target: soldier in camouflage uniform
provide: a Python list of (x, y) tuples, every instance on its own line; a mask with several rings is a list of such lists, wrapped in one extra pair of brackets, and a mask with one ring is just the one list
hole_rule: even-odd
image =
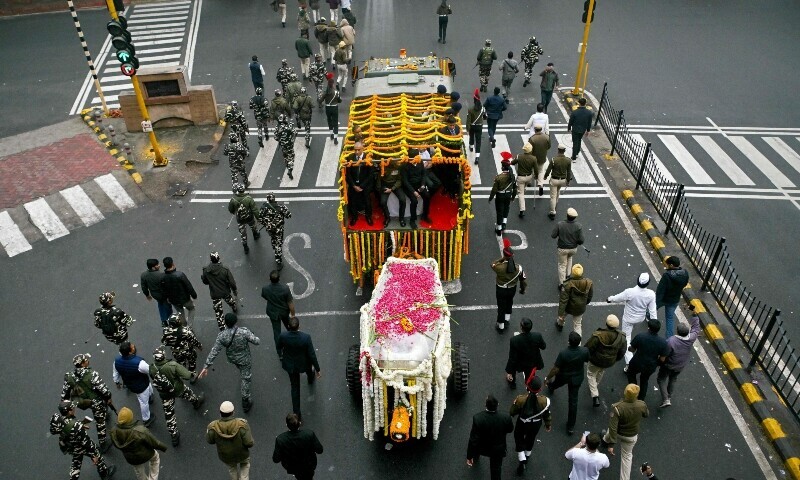
[(79, 480), (84, 456), (88, 456), (96, 466), (101, 479), (107, 480), (112, 478), (116, 470), (116, 466), (106, 464), (105, 459), (98, 448), (91, 439), (87, 431), (90, 427), (89, 422), (82, 421), (75, 418), (76, 403), (68, 401), (62, 401), (58, 407), (59, 411), (52, 416), (50, 422), (50, 434), (59, 436), (59, 443), (62, 453), (73, 455), (69, 474), (70, 480)]
[(327, 72), (323, 58), (320, 54), (316, 54), (314, 63), (311, 64), (309, 71), (309, 76), (315, 86), (317, 94), (317, 102), (320, 110), (323, 108), (323, 103), (325, 76)]
[(274, 95), (275, 95), (270, 104), (270, 120), (274, 120), (277, 121), (279, 115), (283, 114), (288, 117), (292, 117), (292, 111), (291, 106), (285, 97), (282, 91), (278, 89), (274, 90)]
[(530, 84), (534, 66), (539, 61), (539, 55), (543, 55), (543, 50), (539, 45), (536, 37), (533, 36), (529, 38), (529, 43), (522, 49), (521, 54), (522, 61), (524, 62), (524, 79), (523, 88)]
[(307, 92), (306, 87), (301, 87), (299, 95), (294, 100), (292, 105), (296, 115), (298, 129), (303, 128), (305, 129), (305, 146), (309, 149), (311, 141), (311, 122), (313, 110), (313, 103)]
[(236, 183), (233, 188), (234, 196), (229, 202), (228, 209), (231, 214), (235, 215), (242, 241), (245, 254), (249, 253), (249, 247), (247, 241), (247, 228), (249, 225), (252, 231), (254, 240), (257, 240), (261, 237), (256, 226), (256, 219), (259, 212), (254, 200), (250, 196), (245, 193), (245, 187), (240, 183)]
[[(227, 303), (232, 309), (234, 313), (238, 313), (238, 307), (236, 301), (238, 297), (238, 292), (236, 283), (231, 271), (220, 262), (220, 254), (217, 252), (210, 252), (210, 264), (203, 268), (201, 279), (203, 283), (209, 286), (213, 309), (220, 331), (224, 329), (224, 319), (223, 302)], [(246, 234), (246, 225), (245, 227), (245, 236)]]
[(113, 304), (115, 295), (115, 292), (106, 292), (100, 295), (99, 299), (101, 307), (95, 310), (94, 315), (94, 325), (101, 330), (104, 336), (111, 342), (118, 345), (128, 339), (128, 328), (132, 323), (133, 319), (123, 311)]
[(288, 65), (288, 61), (285, 59), (281, 59), (281, 67), (277, 70), (276, 77), (277, 82), (281, 85), (283, 91), (286, 92), (287, 86), (291, 80), (291, 76), (294, 72), (292, 67)]
[(231, 101), (229, 106), (226, 110), (225, 119), (227, 124), (231, 125), (231, 130), (237, 134), (238, 141), (242, 143), (247, 152), (245, 156), (249, 156), (249, 147), (247, 141), (248, 125), (243, 112), (236, 101)]
[(96, 423), (97, 433), (100, 448), (103, 453), (109, 449), (111, 444), (108, 440), (106, 429), (106, 422), (108, 414), (108, 405), (112, 404), (112, 394), (97, 372), (92, 370), (89, 366), (90, 354), (86, 353), (73, 356), (74, 371), (65, 374), (61, 395), (61, 399), (74, 401), (82, 409), (91, 408)]
[(226, 313), (225, 318), (226, 329), (219, 333), (202, 370), (197, 377), (201, 379), (205, 377), (221, 349), (225, 348), (227, 360), (240, 371), (241, 385), (241, 392), (243, 411), (248, 412), (252, 407), (251, 394), (250, 390), (252, 377), (252, 359), (249, 344), (259, 345), (261, 340), (247, 328), (237, 326), (238, 318), (235, 313)]
[(497, 58), (497, 54), (491, 46), (492, 43), (490, 39), (485, 39), (485, 46), (478, 52), (477, 59), (477, 63), (479, 70), (480, 91), (487, 92), (487, 87), (492, 68), (493, 63)]
[(239, 181), (239, 175), (241, 175), (244, 180), (244, 185), (248, 187), (250, 183), (248, 179), (244, 164), (244, 159), (248, 152), (240, 141), (236, 132), (231, 132), (229, 135), (229, 144), (225, 146), (223, 152), (229, 159), (229, 163), (231, 171), (231, 176), (232, 184), (236, 185)]
[[(161, 343), (166, 346), (171, 347), (173, 358), (188, 369), (189, 371), (194, 373), (196, 369), (197, 350), (202, 350), (202, 345), (190, 327), (183, 325), (180, 314), (174, 313), (169, 317), (167, 326), (163, 330), (163, 334), (161, 339)], [(196, 379), (192, 379), (193, 384)]]
[(191, 403), (195, 410), (200, 408), (204, 400), (204, 394), (195, 394), (190, 387), (186, 386), (184, 380), (194, 379), (194, 373), (189, 371), (183, 366), (174, 360), (167, 360), (164, 349), (160, 347), (153, 352), (154, 363), (149, 366), (149, 374), (153, 385), (159, 393), (165, 413), (165, 419), (168, 431), (171, 437), (173, 446), (178, 446), (180, 438), (175, 411), (175, 398), (182, 398)]
[(290, 76), (290, 81), (284, 91), (286, 95), (286, 99), (290, 106), (294, 104), (294, 100), (300, 95), (300, 91), (302, 87), (302, 84), (299, 80), (296, 74), (292, 73)]
[(253, 111), (256, 122), (258, 133), (258, 142), (260, 147), (264, 147), (264, 137), (268, 142), (269, 138), (269, 129), (268, 122), (270, 118), (269, 107), (263, 95), (263, 89), (259, 87), (256, 90), (256, 94), (251, 99), (249, 103), (249, 108)]
[(267, 201), (262, 206), (259, 215), (259, 220), (271, 237), (271, 242), (277, 264), (278, 270), (281, 270), (283, 265), (282, 254), (282, 247), (284, 239), (284, 227), (285, 219), (291, 218), (291, 213), (286, 205), (277, 204), (274, 194), (270, 193), (266, 195)]
[(293, 122), (291, 122), (291, 117), (284, 114), (280, 114), (277, 119), (278, 120), (276, 128), (275, 135), (280, 147), (289, 179), (293, 179), (293, 171), (295, 154), (294, 149), (294, 141), (297, 134)]

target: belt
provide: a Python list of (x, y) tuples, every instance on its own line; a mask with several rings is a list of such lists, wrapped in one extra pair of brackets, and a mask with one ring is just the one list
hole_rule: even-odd
[(439, 17), (448, 17), (448, 15), (439, 15)]
[(505, 288), (512, 289), (516, 288), (516, 284), (515, 284), (511, 286), (505, 286), (497, 284), (495, 285), (500, 288)]
[(558, 177), (552, 177), (553, 180), (566, 180), (566, 177), (556, 178)]

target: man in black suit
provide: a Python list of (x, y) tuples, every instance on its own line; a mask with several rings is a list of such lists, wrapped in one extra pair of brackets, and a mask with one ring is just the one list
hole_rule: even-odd
[(315, 469), (317, 465), (317, 454), (323, 454), (323, 447), (314, 432), (308, 429), (300, 430), (301, 422), (297, 414), (291, 413), (286, 416), (286, 424), (289, 430), (277, 436), (275, 442), (275, 446), (272, 458), (274, 463), (281, 463), (289, 475), (294, 475), (297, 480), (309, 480), (313, 479)]
[(592, 113), (586, 107), (586, 98), (579, 98), (579, 107), (575, 109), (570, 116), (567, 130), (572, 132), (572, 141), (573, 143), (571, 159), (575, 161), (580, 150), (582, 138), (590, 131), (593, 117)]
[(348, 186), (348, 211), (349, 225), (354, 226), (358, 218), (358, 212), (363, 209), (364, 210), (367, 224), (371, 226), (373, 224), (372, 215), (372, 193), (375, 187), (376, 169), (372, 166), (367, 165), (363, 145), (360, 141), (354, 144), (354, 153), (347, 157), (352, 166), (347, 167), (345, 176)]
[(266, 309), (266, 313), (272, 323), (274, 340), (277, 349), (278, 339), (281, 333), (281, 324), (288, 328), (288, 319), (295, 316), (295, 312), (292, 295), (288, 286), (280, 283), (280, 272), (276, 270), (270, 271), (270, 283), (262, 288), (261, 295), (267, 302)]
[(302, 418), (300, 408), (300, 373), (306, 373), (309, 385), (315, 381), (314, 371), (316, 371), (316, 379), (322, 376), (310, 335), (299, 331), (299, 320), (294, 316), (289, 319), (287, 331), (280, 334), (277, 345), (277, 350), (282, 363), (282, 367), (289, 375), (291, 386), (291, 393), (293, 412)]
[(554, 366), (548, 374), (545, 380), (551, 400), (555, 390), (564, 385), (568, 385), (568, 416), (566, 428), (568, 435), (573, 435), (577, 414), (578, 393), (584, 377), (584, 364), (589, 361), (589, 350), (581, 345), (581, 336), (573, 330), (568, 337), (569, 346), (558, 354)]
[(532, 320), (528, 318), (522, 318), (520, 324), (521, 333), (510, 338), (510, 345), (508, 359), (505, 370), (507, 374), (506, 378), (509, 384), (510, 388), (515, 389), (516, 385), (515, 376), (517, 372), (522, 372), (524, 382), (528, 378), (533, 368), (540, 370), (545, 366), (540, 351), (546, 349), (546, 344), (541, 334), (537, 332), (532, 332)]
[(467, 465), (472, 467), (480, 455), (490, 457), (490, 470), (491, 480), (501, 480), (501, 468), (503, 459), (506, 455), (506, 436), (513, 431), (513, 423), (511, 417), (506, 413), (497, 411), (498, 400), (491, 394), (486, 398), (486, 410), (474, 415), (467, 451)]

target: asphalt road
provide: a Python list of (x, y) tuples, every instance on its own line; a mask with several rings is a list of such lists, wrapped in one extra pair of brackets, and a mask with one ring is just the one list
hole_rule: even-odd
[[(286, 478), (281, 469), (270, 461), (272, 438), (283, 430), (283, 417), (290, 407), (287, 380), (276, 360), (258, 292), (272, 266), (270, 245), (263, 237), (246, 258), (223, 205), (191, 202), (198, 195), (144, 206), (46, 244), (39, 241), (32, 252), (0, 261), (5, 273), (0, 295), (5, 314), (7, 332), (0, 341), (0, 362), (7, 366), (7, 388), (0, 390), (0, 404), (5, 406), (7, 439), (1, 446), (8, 460), (0, 467), (0, 476), (12, 479), (66, 474), (68, 459), (58, 454), (54, 439), (46, 437), (46, 424), (56, 405), (62, 378), (74, 354), (88, 350), (103, 378), (110, 382), (114, 346), (94, 335), (90, 317), (101, 291), (116, 290), (118, 304), (137, 319), (130, 335), (148, 360), (160, 337), (155, 306), (146, 302), (136, 286), (146, 258), (172, 255), (200, 293), (196, 329), (207, 350), (216, 333), (210, 302), (198, 276), (209, 252), (216, 249), (235, 274), (245, 301), (243, 322), (262, 338), (262, 346), (254, 348), (254, 409), (248, 416), (254, 429), (253, 473), (256, 478)], [(484, 478), (488, 465), (469, 471), (463, 463), (471, 415), (481, 410), (486, 393), (493, 392), (505, 406), (514, 398), (502, 376), (509, 334), (499, 335), (493, 330), (494, 302), (488, 265), (499, 254), (492, 230), (493, 207), (476, 199), (470, 253), (464, 260), (462, 292), (447, 299), (462, 310), (455, 310), (454, 338), (467, 343), (472, 363), (471, 391), (462, 399), (449, 400), (439, 440), (413, 443), (385, 452), (384, 442), (363, 440), (360, 411), (348, 395), (344, 379), (345, 354), (359, 332), (355, 312), (368, 298), (357, 297), (342, 256), (335, 201), (290, 202), (294, 218), (287, 224), (288, 251), (302, 268), (286, 267), (283, 281), (292, 281), (302, 328), (313, 335), (324, 377), (310, 390), (302, 386), (304, 419), (327, 447), (318, 467), (318, 478), (401, 478), (413, 473), (426, 478)], [(477, 0), (455, 6), (446, 47), (435, 43), (435, 2), (377, 0), (354, 7), (359, 20), (356, 57), (392, 55), (400, 49), (451, 56), (459, 66), (456, 86), (466, 100), (477, 85), (477, 75), (469, 70), (485, 36), (493, 38), (499, 54), (511, 48), (517, 53), (533, 32), (546, 52), (539, 67), (552, 57), (562, 73), (572, 73), (581, 24), (566, 21), (564, 4), (536, 3), (529, 18), (519, 14), (517, 2), (499, 1), (489, 17)], [(648, 460), (666, 478), (765, 478), (750, 450), (759, 443), (740, 434), (733, 417), (749, 420), (748, 413), (728, 412), (709, 374), (696, 356), (681, 378), (675, 407), (659, 412), (655, 390), (648, 393), (650, 412), (634, 454), (634, 465)], [(244, 1), (235, 4), (203, 3), (192, 82), (214, 84), (218, 102), (236, 99), (244, 105), (252, 90), (246, 65), (251, 54), (258, 54), (268, 72), (268, 93), (277, 85), (272, 79), (281, 58), (295, 59), (292, 47), (296, 32), (292, 16), (285, 31), (263, 3)], [(646, 265), (607, 196), (598, 195), (561, 201), (578, 209), (591, 253), (581, 252), (578, 259), (596, 283), (595, 297), (601, 299), (631, 285)], [(524, 233), (529, 248), (517, 250), (518, 260), (528, 270), (532, 288), (516, 302), (527, 304), (513, 317), (530, 316), (549, 344), (544, 356), (548, 369), (567, 338), (553, 329), (556, 295), (555, 256), (544, 205), (540, 200), (535, 211), (519, 223), (513, 213), (509, 227)], [(201, 414), (179, 406), (182, 446), (162, 457), (162, 479), (225, 474), (212, 449), (203, 439), (204, 429), (222, 400), (239, 398), (235, 371), (220, 358), (209, 378), (199, 384), (209, 401)], [(661, 50), (644, 48), (649, 38), (631, 42), (621, 24), (645, 33), (654, 29), (632, 17), (657, 14), (629, 4), (600, 6), (592, 52), (606, 52), (611, 59), (592, 58), (592, 78), (617, 75), (631, 83), (614, 95), (628, 110), (648, 112), (648, 105), (633, 103), (653, 81), (633, 81), (630, 64), (644, 56), (625, 55), (625, 47), (659, 57)], [(562, 453), (578, 440), (564, 435), (566, 391), (554, 394), (554, 431), (540, 434), (528, 478), (554, 478), (570, 471)], [(609, 404), (617, 400), (626, 381), (618, 368), (608, 372), (601, 389), (604, 405), (594, 410), (584, 385), (576, 430), (605, 428)], [(518, 78), (504, 124), (524, 124), (538, 98), (538, 88), (522, 89)], [(230, 188), (226, 164), (212, 167), (196, 189), (221, 191)], [(622, 310), (602, 304), (592, 307), (584, 322), (584, 332), (597, 328), (608, 313)], [(684, 123), (681, 105), (667, 94), (660, 102), (654, 104), (674, 109), (673, 117)], [(85, 72), (80, 71), (62, 101), (69, 110)], [(155, 435), (167, 439), (162, 411), (156, 406)], [(275, 189), (279, 180), (279, 167), (275, 161), (264, 187)], [(114, 391), (115, 403), (135, 407), (135, 397)], [(133, 478), (119, 452), (110, 455), (123, 469), (119, 478)], [(485, 186), (493, 173), (491, 162), (480, 163)], [(519, 134), (508, 133), (512, 149), (520, 148)], [(45, 112), (25, 120), (31, 125), (49, 118)], [(619, 467), (617, 458), (605, 476), (613, 479)], [(603, 36), (619, 39), (611, 46), (601, 48)], [(572, 1), (573, 17), (580, 17), (580, 2)], [(510, 477), (515, 464), (509, 457), (504, 470)], [(720, 367), (716, 359), (708, 367), (717, 377)], [(312, 179), (318, 156), (306, 167)], [(554, 111), (550, 121), (563, 124), (564, 118)], [(636, 70), (658, 77), (653, 66)], [(791, 14), (773, 20), (790, 24)], [(314, 126), (323, 126), (324, 120), (315, 114)], [(66, 19), (64, 39), (73, 25)], [(755, 23), (772, 19), (765, 12)], [(714, 118), (727, 118), (721, 110)]]

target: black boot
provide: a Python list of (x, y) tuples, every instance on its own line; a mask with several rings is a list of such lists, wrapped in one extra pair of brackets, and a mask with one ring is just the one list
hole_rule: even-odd
[(108, 465), (107, 467), (106, 474), (101, 478), (104, 480), (110, 480), (116, 472), (117, 468), (115, 465)]
[(246, 244), (243, 244), (244, 253), (247, 254), (249, 254), (250, 248), (249, 250), (249, 246), (245, 243)]
[(287, 171), (287, 175), (290, 180), (294, 180), (293, 179), (292, 169), (288, 169)]
[(520, 461), (516, 470), (516, 474), (520, 476), (524, 474), (526, 467), (527, 460), (523, 461)]
[(180, 432), (178, 432), (173, 436), (171, 438), (172, 446), (175, 447), (179, 446), (180, 442)]

